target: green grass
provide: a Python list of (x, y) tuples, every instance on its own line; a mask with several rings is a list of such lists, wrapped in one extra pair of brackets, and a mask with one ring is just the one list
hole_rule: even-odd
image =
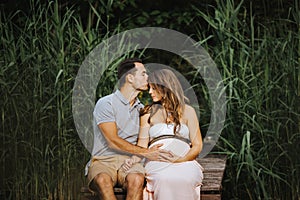
[[(225, 178), (225, 194), (227, 198), (266, 199), (299, 199), (299, 159), (296, 155), (300, 148), (295, 143), (300, 138), (299, 129), (299, 92), (297, 95), (297, 75), (299, 71), (299, 31), (299, 24), (293, 23), (293, 20), (299, 20), (299, 13), (297, 19), (271, 21), (267, 26), (257, 22), (252, 14), (242, 15), (245, 11), (238, 5), (234, 5), (233, 1), (218, 1), (218, 6), (214, 15), (208, 14), (198, 10), (199, 15), (205, 19), (208, 23), (213, 35), (205, 35), (211, 37), (216, 47), (209, 47), (222, 71), (227, 91), (228, 107), (227, 120), (219, 147), (221, 152), (229, 155), (228, 167)], [(295, 12), (299, 7), (292, 12)]]
[[(90, 9), (85, 22), (80, 16), (76, 7), (61, 8), (57, 1), (51, 1), (47, 4), (42, 4), (38, 1), (30, 1), (31, 14), (20, 11), (9, 14), (1, 13), (0, 21), (1, 43), (0, 59), (1, 115), (1, 180), (1, 197), (8, 199), (79, 199), (79, 189), (86, 182), (83, 172), (85, 164), (89, 158), (89, 154), (82, 144), (75, 129), (72, 113), (72, 91), (75, 77), (81, 64), (90, 51), (103, 40), (125, 29), (135, 28), (112, 23), (107, 16), (112, 14), (115, 2), (105, 3), (101, 1), (90, 5)], [(199, 31), (193, 34), (215, 61), (222, 75), (227, 95), (227, 116), (224, 129), (215, 152), (228, 155), (223, 194), (226, 199), (299, 199), (299, 175), (300, 163), (298, 153), (300, 149), (298, 143), (300, 136), (299, 118), (300, 78), (299, 61), (300, 49), (300, 17), (299, 6), (296, 1), (284, 18), (262, 21), (248, 7), (244, 1), (237, 5), (231, 0), (217, 1), (212, 13), (194, 6), (193, 13), (194, 29)], [(200, 122), (204, 134), (210, 119), (209, 95), (199, 76), (191, 77), (196, 71), (185, 71), (197, 93), (201, 107)], [(110, 93), (115, 84), (116, 77), (111, 75), (115, 72), (115, 64), (105, 71), (108, 76), (100, 81), (97, 90), (97, 97)], [(185, 69), (185, 63), (178, 58), (168, 61), (179, 69)], [(128, 24), (136, 18), (134, 14), (126, 23)], [(150, 52), (143, 52), (146, 56), (152, 56)]]
[(1, 55), (1, 101), (2, 127), (1, 136), (3, 143), (3, 153), (1, 161), (2, 168), (1, 172), (3, 192), (7, 192), (13, 199), (67, 199), (77, 198), (75, 191), (78, 190), (78, 185), (82, 182), (82, 178), (72, 178), (82, 176), (82, 161), (77, 158), (88, 158), (82, 146), (74, 127), (71, 112), (71, 98), (73, 81), (83, 56), (88, 50), (89, 45), (85, 42), (85, 35), (76, 35), (74, 12), (68, 9), (63, 17), (58, 12), (57, 3), (51, 2), (47, 7), (43, 7), (37, 2), (31, 1), (33, 10), (30, 15), (21, 11), (9, 16), (1, 15), (1, 33), (3, 41)]

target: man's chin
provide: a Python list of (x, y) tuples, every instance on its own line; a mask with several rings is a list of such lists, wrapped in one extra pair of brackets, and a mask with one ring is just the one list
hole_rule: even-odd
[(141, 87), (136, 90), (143, 92), (141, 91), (147, 91), (148, 90), (148, 86), (143, 86), (145, 87)]

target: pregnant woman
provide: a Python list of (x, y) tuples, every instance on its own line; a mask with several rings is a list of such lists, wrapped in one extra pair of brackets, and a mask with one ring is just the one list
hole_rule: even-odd
[[(154, 145), (159, 144), (163, 146), (159, 147), (168, 150), (172, 153), (173, 157), (169, 162), (165, 162), (145, 160), (146, 177), (147, 183), (144, 192), (144, 199), (153, 200), (164, 200), (168, 199), (177, 200), (196, 200), (200, 199), (200, 188), (203, 177), (203, 169), (195, 159), (199, 154), (202, 148), (202, 138), (196, 112), (190, 105), (186, 104), (185, 97), (180, 82), (172, 71), (168, 69), (157, 70), (150, 74), (148, 80), (150, 88), (149, 93), (153, 100), (153, 104), (146, 106), (141, 112), (140, 129), (138, 141), (138, 145), (146, 148), (150, 148)], [(133, 163), (141, 161), (139, 157), (133, 156), (123, 164), (123, 170), (128, 170)]]

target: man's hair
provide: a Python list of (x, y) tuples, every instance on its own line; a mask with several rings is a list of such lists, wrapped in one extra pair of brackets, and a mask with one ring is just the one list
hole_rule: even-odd
[(118, 68), (118, 75), (119, 83), (119, 87), (123, 86), (123, 85), (125, 82), (125, 77), (128, 75), (126, 74), (132, 73), (134, 68), (135, 68), (135, 64), (136, 62), (141, 63), (142, 63), (142, 60), (138, 58), (129, 58), (121, 62)]

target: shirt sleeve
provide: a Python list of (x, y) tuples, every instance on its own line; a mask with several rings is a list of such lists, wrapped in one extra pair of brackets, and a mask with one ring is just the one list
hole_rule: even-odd
[(99, 123), (110, 122), (114, 122), (116, 121), (114, 112), (113, 111), (112, 102), (110, 99), (110, 98), (99, 99), (95, 106), (93, 114), (95, 120), (97, 125), (101, 124)]

